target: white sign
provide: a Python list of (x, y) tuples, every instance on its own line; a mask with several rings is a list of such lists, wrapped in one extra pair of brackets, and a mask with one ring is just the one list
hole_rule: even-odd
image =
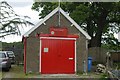
[(52, 36), (54, 33), (54, 31), (51, 31)]
[(48, 52), (48, 48), (44, 48), (44, 52)]

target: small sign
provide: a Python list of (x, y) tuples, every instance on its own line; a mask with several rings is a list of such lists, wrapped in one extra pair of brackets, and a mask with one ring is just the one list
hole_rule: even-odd
[(48, 52), (48, 48), (44, 48), (44, 52)]
[(52, 36), (54, 33), (54, 31), (51, 31)]

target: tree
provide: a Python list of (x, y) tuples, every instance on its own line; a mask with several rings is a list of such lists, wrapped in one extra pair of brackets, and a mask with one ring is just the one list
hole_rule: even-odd
[[(104, 2), (106, 3), (100, 2), (95, 2), (91, 3), (87, 2), (82, 3), (78, 2), (63, 2), (65, 3), (61, 3), (62, 10), (63, 9), (64, 9), (83, 29), (86, 30), (91, 37), (92, 39), (90, 40), (89, 47), (101, 47), (101, 43), (103, 39), (102, 39), (104, 35), (105, 34), (109, 34), (110, 31), (112, 31), (112, 34), (117, 33), (119, 30), (120, 32), (120, 2)], [(41, 19), (42, 18), (45, 16), (55, 8), (58, 6), (58, 3), (52, 2), (41, 3), (39, 2), (35, 2), (32, 7), (33, 10), (39, 11), (41, 7), (42, 9), (43, 7), (43, 9), (39, 15)], [(108, 35), (107, 37), (109, 37)]]
[(5, 36), (13, 34), (17, 34), (20, 35), (21, 34), (19, 28), (19, 26), (22, 26), (22, 28), (24, 24), (26, 27), (29, 23), (29, 25), (33, 25), (34, 24), (27, 20), (30, 19), (28, 16), (21, 16), (16, 14), (13, 9), (6, 1), (2, 1), (1, 3), (0, 1), (0, 38)]
[(102, 41), (102, 47), (107, 49), (110, 50), (117, 50), (115, 51), (120, 50), (120, 42), (118, 42), (118, 38), (117, 40), (112, 33), (108, 33), (110, 34), (104, 34), (108, 36), (104, 36), (104, 37)]

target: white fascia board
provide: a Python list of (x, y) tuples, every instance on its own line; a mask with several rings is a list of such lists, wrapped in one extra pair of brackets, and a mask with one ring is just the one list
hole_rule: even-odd
[(69, 38), (57, 37), (40, 37), (40, 39), (54, 39), (67, 40), (76, 40), (76, 38)]
[(60, 8), (60, 12), (73, 24), (82, 34), (84, 34), (87, 39), (90, 40), (91, 38), (79, 25), (70, 17)]
[(34, 25), (36, 26), (32, 28), (22, 36), (27, 37), (28, 37), (31, 32), (32, 32), (45, 22), (47, 20), (57, 12), (59, 8), (58, 7), (55, 9), (44, 18), (43, 17), (43, 21), (42, 19), (37, 25)]
[(41, 25), (52, 16), (57, 12), (60, 10), (60, 11), (72, 24), (83, 34), (84, 34), (87, 39), (90, 40), (91, 38), (78, 24), (69, 16), (59, 7), (58, 7), (55, 9), (50, 13), (41, 21), (34, 27), (32, 28), (22, 36), (27, 37), (28, 37), (30, 33), (36, 29)]

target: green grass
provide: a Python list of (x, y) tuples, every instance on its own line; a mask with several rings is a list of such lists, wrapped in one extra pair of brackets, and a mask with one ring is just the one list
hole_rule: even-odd
[[(18, 65), (20, 66), (15, 65), (14, 67), (13, 65), (9, 72), (3, 72), (2, 74), (2, 78), (34, 78), (38, 77), (38, 78), (42, 76), (38, 73), (30, 73), (26, 75), (23, 70), (23, 65)], [(77, 75), (81, 78), (97, 78), (102, 80), (103, 79), (107, 76), (106, 75), (102, 73), (98, 74), (94, 73), (96, 72), (90, 72), (86, 74), (88, 75), (82, 74), (84, 73), (77, 72)]]
[(0, 72), (0, 80), (2, 79), (2, 72)]
[(86, 76), (85, 74), (80, 72), (80, 74), (78, 71), (77, 75), (81, 78), (95, 78), (99, 79), (107, 77), (104, 75), (106, 74), (100, 73), (98, 74), (94, 72), (88, 72)]
[(102, 74), (99, 80), (109, 80), (107, 78), (109, 77), (105, 74)]
[(7, 72), (3, 71), (3, 76), (1, 77), (6, 78), (7, 76), (7, 78), (11, 77), (9, 78), (13, 77), (12, 78), (24, 77), (23, 68), (23, 66), (15, 66), (17, 65), (13, 66), (12, 67), (9, 72)]
[(120, 62), (115, 62), (113, 63), (113, 67), (115, 70), (118, 65), (118, 68), (116, 69), (120, 70)]
[(31, 78), (36, 75), (39, 75), (37, 74), (31, 74), (33, 73), (29, 74), (26, 75), (23, 70), (23, 66), (21, 65), (18, 66), (16, 65), (12, 67), (9, 72), (2, 72), (3, 76), (2, 74), (2, 78)]

